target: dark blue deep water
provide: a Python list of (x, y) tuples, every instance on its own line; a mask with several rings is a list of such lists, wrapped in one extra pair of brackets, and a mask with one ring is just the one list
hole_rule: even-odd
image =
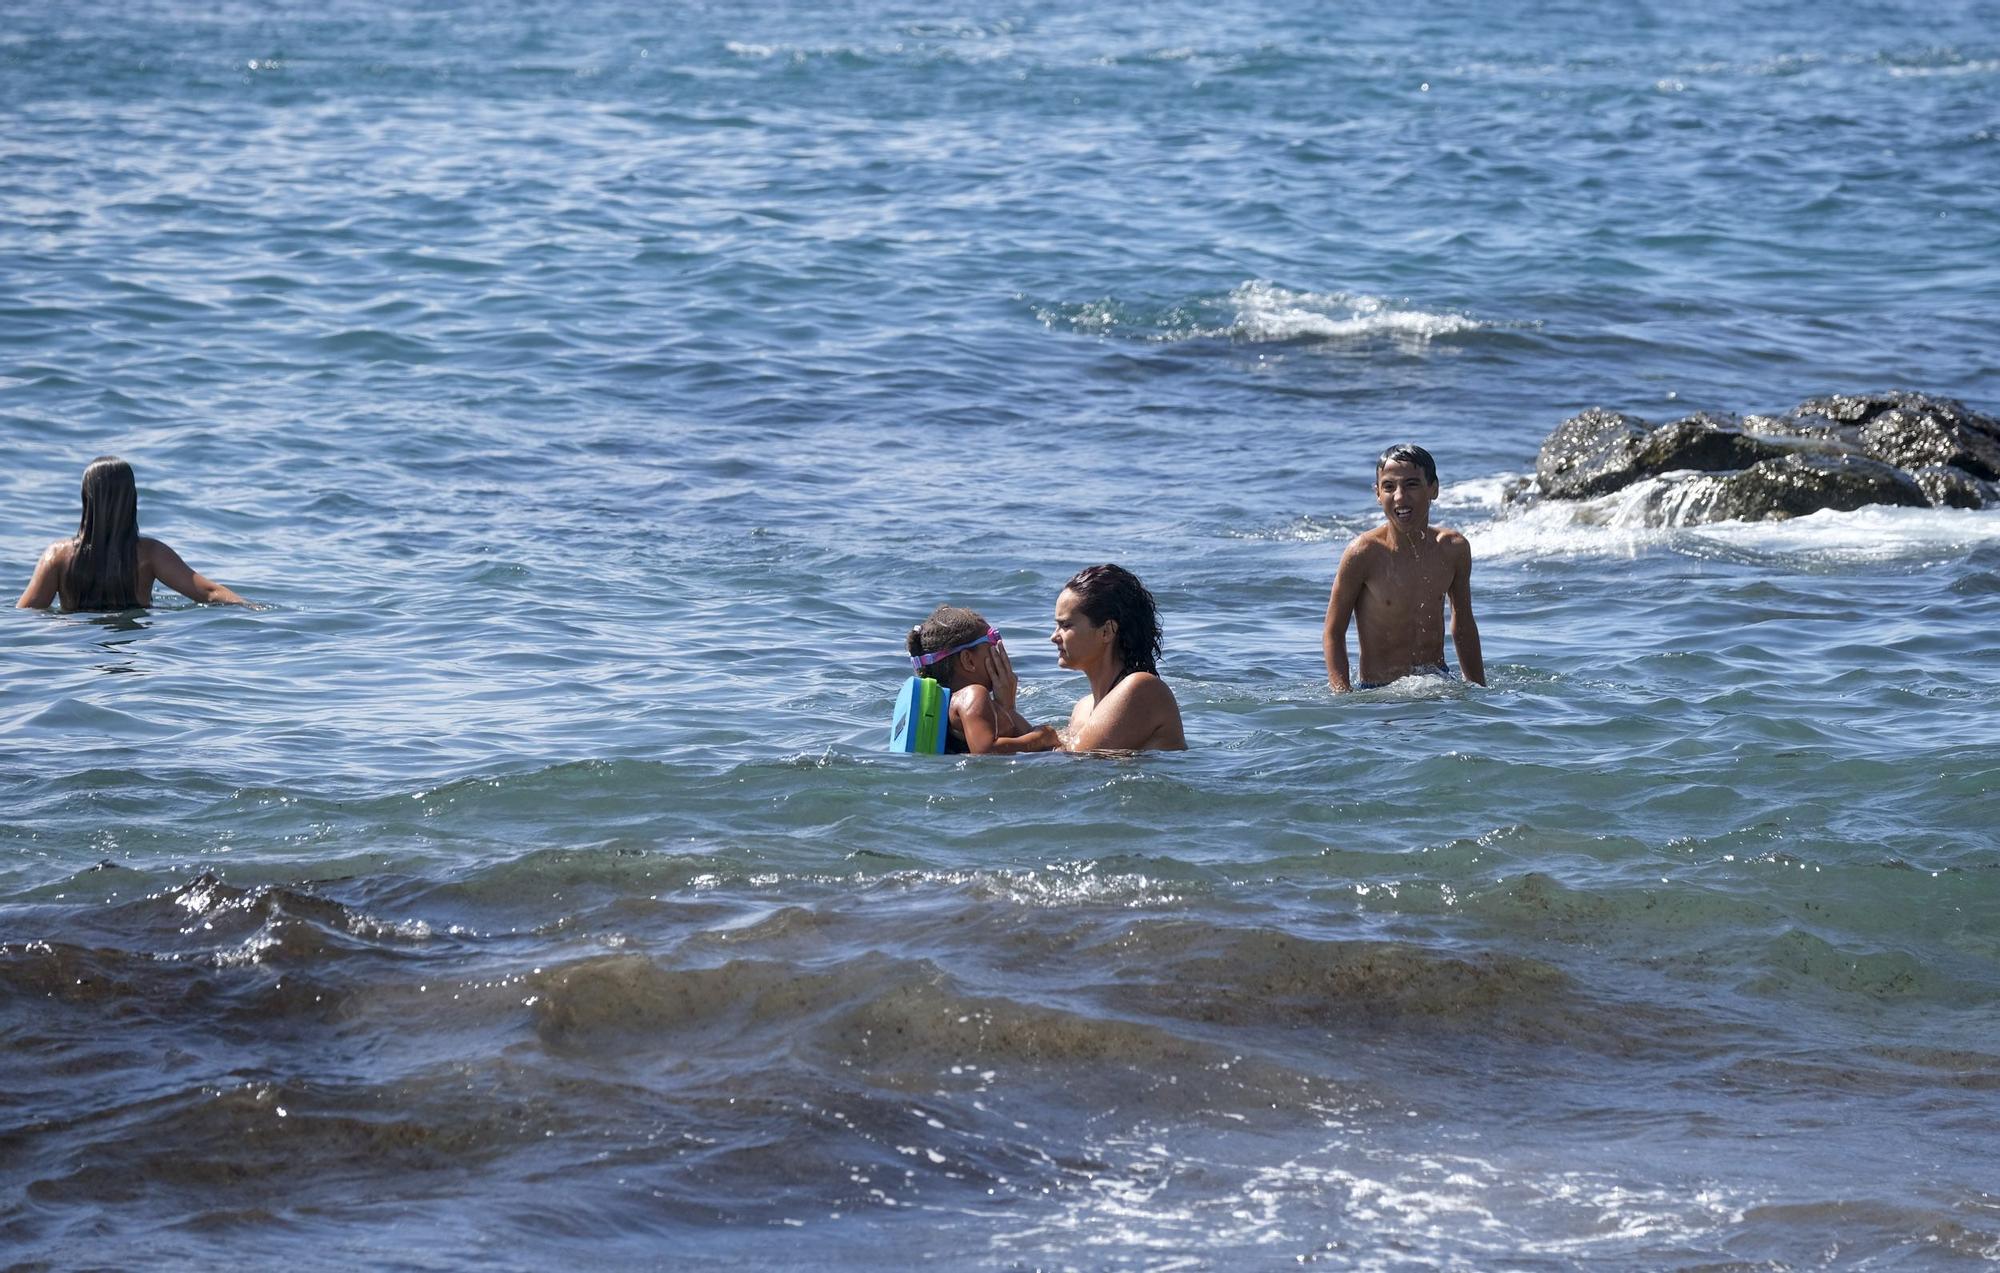
[[(262, 606), (83, 615), (7, 610), (0, 638), (0, 1266), (35, 1268), (996, 1268), (1971, 1268), (2000, 1256), (2000, 513), (1874, 508), (1773, 523), (1648, 530), (1612, 503), (1517, 510), (1500, 499), (1553, 425), (1593, 404), (1645, 416), (1780, 411), (1817, 392), (1915, 388), (2000, 411), (2000, 6), (1993, 3), (1146, 5), (702, 4), (111, 2), (4, 6), (0, 55), (0, 558), (22, 586), (43, 546), (74, 528), (82, 466), (115, 451), (138, 470), (143, 528)], [(1032, 719), (1060, 718), (1083, 688), (1042, 643), (1061, 581), (1103, 559), (1131, 566), (1157, 592), (1192, 750), (1180, 756), (926, 760), (881, 751), (903, 631), (943, 599), (977, 606), (1007, 634)], [(1407, 437), (1440, 456), (1443, 521), (1469, 533), (1490, 686), (1326, 693), (1318, 629), (1339, 548), (1373, 521), (1371, 457)]]

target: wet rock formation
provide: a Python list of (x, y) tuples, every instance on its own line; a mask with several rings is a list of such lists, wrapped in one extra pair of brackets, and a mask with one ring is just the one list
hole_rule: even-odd
[(1657, 426), (1625, 414), (1594, 407), (1561, 423), (1541, 445), (1533, 488), (1517, 498), (1592, 499), (1644, 483), (1633, 504), (1648, 525), (1679, 525), (1725, 520), (1777, 520), (1825, 509), (1850, 510), (1871, 504), (1973, 508), (2000, 506), (2000, 423), (1954, 400), (1913, 393), (1816, 396), (1782, 416), (1733, 417), (1703, 412)]

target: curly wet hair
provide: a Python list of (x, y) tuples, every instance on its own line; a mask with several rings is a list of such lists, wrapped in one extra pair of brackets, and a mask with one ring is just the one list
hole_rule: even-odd
[(1162, 653), (1162, 635), (1155, 599), (1135, 575), (1114, 563), (1090, 566), (1076, 573), (1064, 586), (1077, 596), (1080, 609), (1097, 625), (1116, 619), (1118, 654), (1125, 673), (1140, 671), (1157, 674), (1157, 662)]

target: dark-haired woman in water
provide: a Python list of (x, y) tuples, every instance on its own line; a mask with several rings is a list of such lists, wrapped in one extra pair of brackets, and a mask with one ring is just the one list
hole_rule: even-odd
[(1056, 602), (1052, 637), (1060, 666), (1085, 673), (1092, 689), (1074, 706), (1064, 744), (1071, 751), (1186, 749), (1178, 702), (1155, 668), (1162, 644), (1154, 599), (1134, 575), (1115, 564), (1087, 567), (1068, 581)]
[(82, 509), (79, 530), (74, 537), (56, 542), (44, 552), (16, 608), (46, 608), (59, 599), (65, 612), (119, 610), (149, 606), (155, 580), (199, 602), (247, 604), (238, 594), (191, 569), (169, 545), (138, 535), (136, 487), (131, 467), (119, 458), (107, 456), (94, 460), (84, 472), (81, 491)]

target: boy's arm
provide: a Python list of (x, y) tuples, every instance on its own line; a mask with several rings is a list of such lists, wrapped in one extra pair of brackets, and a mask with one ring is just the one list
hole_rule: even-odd
[(1461, 535), (1455, 535), (1452, 545), (1455, 561), (1453, 579), (1448, 592), (1451, 609), (1451, 632), (1461, 674), (1467, 681), (1484, 686), (1486, 682), (1480, 638), (1472, 607), (1470, 582), (1471, 562), (1470, 543)]
[(1351, 691), (1346, 634), (1365, 581), (1360, 542), (1356, 540), (1342, 555), (1330, 595), (1323, 631), (1323, 651), (1329, 685), (1334, 694)]
[(55, 601), (59, 588), (60, 563), (59, 544), (52, 544), (40, 558), (28, 584), (17, 602), (16, 608), (47, 608)]

